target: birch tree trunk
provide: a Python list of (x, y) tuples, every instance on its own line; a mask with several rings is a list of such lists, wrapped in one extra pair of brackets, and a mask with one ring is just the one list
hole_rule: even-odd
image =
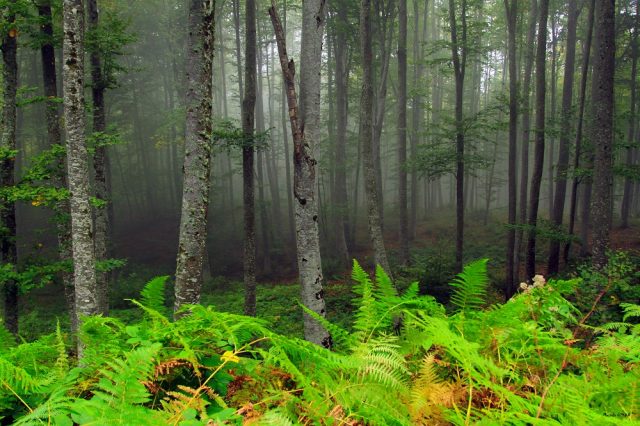
[(362, 0), (360, 11), (360, 35), (363, 69), (361, 103), (361, 113), (359, 135), (362, 148), (363, 163), (369, 232), (373, 245), (375, 262), (379, 265), (389, 274), (391, 274), (382, 232), (382, 225), (378, 189), (374, 165), (373, 138), (373, 89), (372, 82), (373, 76), (372, 63), (371, 5), (369, 0)]
[[(4, 188), (13, 186), (15, 182), (15, 156), (11, 152), (16, 150), (17, 105), (18, 72), (17, 53), (17, 30), (12, 28), (16, 18), (15, 14), (11, 12), (5, 18), (10, 25), (7, 32), (2, 35), (2, 43), (0, 47), (2, 51), (3, 69), (3, 90), (2, 131), (0, 138), (0, 149), (4, 152), (0, 171), (0, 187)], [(3, 263), (16, 265), (17, 261), (16, 238), (16, 215), (15, 202), (2, 200), (0, 216), (3, 233), (0, 243), (0, 256)], [(18, 334), (19, 309), (18, 304), (18, 288), (16, 282), (9, 279), (4, 285), (4, 308), (5, 316), (4, 320), (5, 326), (14, 336)], [(13, 7), (16, 0), (11, 0), (9, 7)]]
[[(319, 140), (321, 48), (325, 21), (324, 0), (305, 0), (303, 4), (302, 17), (303, 17), (301, 51), (300, 111), (298, 111), (294, 78), (295, 70), (294, 62), (288, 58), (285, 37), (273, 0), (269, 11), (276, 36), (282, 70), (287, 89), (290, 122), (294, 144), (294, 187), (297, 260), (301, 285), (302, 301), (307, 308), (322, 316), (326, 315), (323, 287), (323, 279), (318, 228), (318, 212), (316, 162), (313, 153), (315, 145)], [(317, 321), (305, 313), (304, 318), (304, 333), (307, 340), (325, 347), (331, 347), (331, 337)]]
[(209, 198), (211, 162), (212, 72), (213, 64), (215, 0), (191, 0), (189, 4), (188, 39), (188, 48), (186, 64), (187, 83), (186, 104), (185, 151), (183, 171), (183, 187), (180, 231), (176, 273), (174, 310), (178, 311), (182, 305), (199, 303), (203, 277), (203, 269), (207, 228), (207, 214)]
[(399, 226), (400, 260), (403, 265), (409, 263), (409, 236), (408, 219), (407, 188), (407, 115), (407, 9), (406, 0), (399, 0), (399, 28), (398, 51), (398, 119), (397, 127), (398, 129), (398, 148), (399, 212), (400, 226)]
[[(109, 232), (111, 220), (109, 216), (110, 208), (110, 184), (111, 180), (109, 160), (106, 146), (97, 146), (93, 157), (95, 197), (104, 201), (108, 204), (94, 209), (95, 241), (96, 261), (104, 261), (109, 257), (108, 250), (110, 243), (110, 236)], [(106, 88), (105, 80), (102, 74), (102, 63), (99, 51), (91, 51), (90, 56), (91, 77), (92, 83), (93, 125), (93, 132), (106, 132), (106, 121), (104, 96)], [(97, 272), (97, 278), (96, 299), (100, 313), (107, 316), (109, 309), (109, 274), (102, 272)], [(99, 23), (99, 15), (97, 0), (88, 0), (88, 30), (97, 32)]]
[[(96, 284), (95, 251), (92, 218), (92, 211), (90, 203), (89, 168), (89, 160), (85, 137), (84, 66), (84, 0), (63, 0), (63, 25), (64, 29), (63, 50), (63, 89), (68, 177), (70, 196), (70, 206), (76, 313), (78, 325), (83, 316), (100, 313), (96, 298)], [(78, 342), (78, 357), (81, 358), (83, 350), (81, 342)]]
[(596, 2), (595, 17), (595, 42), (592, 87), (592, 128), (591, 132), (595, 147), (595, 154), (593, 188), (593, 195), (591, 207), (593, 228), (592, 233), (593, 265), (598, 269), (603, 270), (607, 264), (607, 251), (610, 245), (610, 234), (612, 211), (612, 196), (613, 176), (612, 172), (613, 156), (613, 118), (614, 96), (615, 52), (615, 0), (600, 0)]

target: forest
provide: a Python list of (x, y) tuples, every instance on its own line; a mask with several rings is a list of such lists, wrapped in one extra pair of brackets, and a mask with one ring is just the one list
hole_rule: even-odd
[(640, 0), (0, 0), (0, 425), (617, 425), (640, 425), (640, 108), (637, 90), (640, 49)]

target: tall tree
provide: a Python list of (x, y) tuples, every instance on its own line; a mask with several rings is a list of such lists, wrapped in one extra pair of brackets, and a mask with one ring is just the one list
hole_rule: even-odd
[[(570, 138), (572, 131), (572, 107), (575, 59), (576, 38), (578, 14), (577, 0), (568, 0), (568, 15), (566, 49), (562, 102), (561, 130), (559, 142), (559, 152), (556, 179), (556, 189), (554, 195), (552, 214), (552, 222), (559, 230), (563, 222), (570, 148)], [(550, 245), (548, 267), (548, 274), (558, 273), (560, 253), (560, 241), (552, 238)]]
[[(517, 0), (505, 0), (505, 5), (508, 33), (508, 53), (509, 75), (509, 137), (508, 160), (508, 220), (506, 262), (506, 272), (505, 295), (507, 299), (515, 294), (514, 262), (515, 240), (515, 233), (517, 202), (517, 186), (516, 163), (517, 139), (518, 103), (517, 82), (516, 44), (517, 28)], [(486, 199), (490, 200), (490, 193)]]
[[(94, 209), (95, 241), (96, 260), (103, 261), (108, 258), (108, 248), (110, 244), (110, 235), (109, 231), (111, 221), (109, 215), (110, 209), (108, 205), (110, 201), (110, 171), (109, 158), (107, 152), (107, 146), (99, 144), (95, 148), (93, 161), (95, 194), (96, 198), (106, 201), (107, 205)], [(107, 86), (105, 77), (102, 71), (102, 59), (99, 50), (94, 46), (90, 53), (91, 80), (92, 96), (93, 132), (102, 133), (106, 131), (106, 120), (104, 96)], [(100, 313), (107, 316), (109, 308), (109, 278), (107, 272), (97, 272), (97, 279), (96, 298)], [(88, 10), (88, 30), (95, 33), (99, 30), (99, 13), (97, 0), (88, 0), (87, 6)]]
[(397, 123), (398, 139), (398, 144), (399, 214), (400, 224), (399, 229), (400, 259), (401, 263), (405, 264), (409, 262), (409, 242), (407, 191), (407, 171), (406, 167), (407, 155), (407, 7), (406, 0), (399, 0), (398, 6), (399, 12), (398, 64), (398, 119)]
[[(0, 137), (0, 149), (2, 153), (0, 176), (0, 187), (4, 188), (13, 186), (15, 181), (15, 162), (17, 115), (18, 62), (17, 57), (17, 39), (18, 31), (16, 27), (16, 0), (12, 0), (8, 3), (5, 18), (7, 24), (2, 26), (4, 32), (1, 45), (3, 65), (3, 92), (2, 133)], [(3, 233), (0, 243), (0, 256), (3, 263), (15, 265), (17, 261), (16, 238), (16, 215), (15, 202), (4, 199), (1, 207), (0, 216)], [(18, 334), (18, 317), (19, 313), (18, 300), (18, 287), (16, 281), (10, 280), (4, 284), (4, 297), (5, 327), (14, 334)]]
[(195, 304), (199, 302), (202, 283), (207, 229), (207, 214), (209, 199), (211, 160), (212, 73), (213, 65), (215, 0), (190, 0), (189, 5), (188, 32), (188, 48), (186, 60), (186, 74), (187, 78), (186, 103), (185, 150), (183, 172), (183, 187), (179, 242), (176, 273), (174, 310), (177, 311), (183, 304)]
[(242, 148), (243, 170), (244, 225), (245, 238), (244, 243), (244, 264), (245, 305), (244, 310), (246, 315), (256, 315), (256, 285), (255, 268), (256, 256), (255, 233), (254, 146), (253, 140), (254, 136), (256, 93), (256, 31), (255, 0), (247, 0), (245, 6), (245, 90), (242, 105), (242, 127), (244, 138), (244, 143)]
[(545, 137), (545, 117), (546, 61), (546, 46), (549, 0), (540, 0), (538, 34), (536, 52), (536, 120), (534, 161), (530, 195), (529, 199), (528, 226), (528, 236), (525, 269), (526, 275), (529, 279), (535, 275), (536, 245), (536, 230), (544, 161)]
[(461, 0), (460, 23), (460, 34), (458, 34), (458, 27), (456, 13), (456, 4), (455, 0), (449, 0), (449, 18), (451, 37), (451, 47), (455, 81), (456, 162), (456, 170), (455, 174), (456, 186), (455, 192), (456, 204), (456, 256), (455, 263), (457, 272), (462, 270), (464, 238), (464, 180), (465, 176), (464, 149), (463, 108), (464, 85), (467, 57), (467, 0)]
[[(307, 308), (322, 316), (326, 314), (323, 287), (323, 278), (318, 228), (318, 211), (316, 163), (313, 153), (315, 146), (319, 141), (320, 95), (322, 41), (325, 23), (325, 0), (307, 0), (303, 1), (302, 20), (300, 99), (300, 108), (297, 103), (294, 77), (295, 67), (293, 60), (289, 61), (286, 46), (285, 35), (273, 0), (269, 10), (276, 37), (282, 71), (287, 88), (287, 98), (291, 128), (294, 144), (294, 185), (297, 261), (301, 286), (302, 302)], [(325, 347), (331, 347), (331, 337), (318, 321), (304, 313), (304, 333), (307, 340)]]
[(374, 164), (373, 139), (373, 87), (372, 82), (373, 78), (372, 59), (371, 4), (371, 0), (362, 0), (360, 11), (360, 37), (363, 68), (361, 102), (361, 111), (359, 135), (362, 148), (363, 165), (365, 177), (365, 193), (366, 197), (369, 232), (373, 245), (375, 262), (390, 274), (390, 270), (382, 232), (382, 225), (378, 189)]
[[(46, 99), (45, 117), (47, 125), (48, 142), (50, 147), (62, 144), (62, 140), (58, 95), (53, 26), (51, 4), (51, 0), (44, 0), (38, 4), (38, 13), (42, 23), (40, 33), (42, 41), (41, 52), (43, 83), (44, 94)], [(71, 248), (71, 233), (70, 224), (67, 218), (69, 211), (69, 204), (66, 199), (58, 203), (56, 207), (57, 218), (56, 219), (59, 257), (61, 261), (71, 261), (72, 257)], [(64, 287), (64, 291), (71, 322), (71, 328), (73, 332), (77, 331), (77, 324), (75, 312), (75, 302), (73, 284), (73, 277), (71, 273), (64, 271), (61, 274)], [(59, 164), (59, 172), (52, 177), (56, 186), (60, 188), (67, 188), (66, 174), (62, 171), (66, 162), (61, 158)]]
[(603, 269), (607, 264), (607, 253), (610, 243), (610, 232), (612, 212), (612, 188), (613, 182), (612, 167), (614, 88), (615, 60), (615, 0), (600, 0), (596, 2), (594, 29), (594, 48), (592, 87), (592, 126), (591, 133), (595, 148), (595, 155), (593, 185), (594, 194), (591, 205), (592, 221), (592, 237), (593, 263), (596, 268)]
[[(79, 322), (82, 316), (99, 314), (99, 308), (96, 298), (96, 281), (95, 252), (91, 205), (90, 204), (89, 161), (85, 135), (84, 72), (84, 36), (85, 24), (83, 0), (63, 0), (63, 7), (63, 91), (68, 173), (67, 172), (70, 195), (70, 206), (76, 314)], [(82, 347), (79, 341), (77, 356), (82, 357)]]

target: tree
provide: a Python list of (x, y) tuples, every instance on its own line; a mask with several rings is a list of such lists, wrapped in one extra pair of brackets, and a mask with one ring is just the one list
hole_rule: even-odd
[(594, 27), (595, 31), (592, 86), (592, 127), (591, 132), (595, 147), (595, 155), (593, 185), (594, 194), (591, 206), (593, 263), (596, 268), (603, 269), (607, 264), (607, 253), (610, 243), (610, 233), (612, 210), (612, 188), (613, 182), (612, 167), (614, 87), (615, 61), (615, 0), (601, 0), (596, 2)]
[(545, 100), (546, 78), (546, 46), (549, 0), (541, 0), (540, 4), (536, 58), (536, 119), (534, 163), (529, 202), (529, 208), (527, 224), (529, 228), (525, 264), (526, 277), (531, 278), (535, 275), (536, 245), (536, 231), (540, 193), (544, 161), (545, 137)]
[(399, 225), (400, 255), (401, 263), (406, 264), (409, 260), (409, 247), (408, 243), (409, 239), (407, 193), (407, 171), (406, 167), (407, 155), (407, 7), (406, 0), (399, 0), (399, 28), (398, 51), (398, 120), (397, 124), (398, 132), (398, 147), (399, 211), (400, 227)]
[(255, 120), (256, 88), (256, 31), (255, 0), (247, 0), (245, 7), (245, 81), (246, 85), (242, 105), (242, 127), (244, 139), (242, 150), (243, 181), (244, 217), (244, 229), (245, 233), (244, 246), (244, 264), (245, 305), (244, 310), (246, 315), (256, 315), (256, 284), (255, 269), (256, 255), (255, 234), (254, 145), (253, 141)]
[[(304, 0), (302, 14), (303, 19), (301, 49), (300, 105), (298, 109), (294, 79), (295, 67), (293, 60), (289, 60), (286, 46), (285, 35), (273, 0), (269, 10), (276, 37), (282, 71), (287, 89), (287, 98), (294, 149), (294, 186), (297, 260), (301, 287), (302, 304), (320, 316), (325, 316), (325, 304), (323, 288), (323, 278), (318, 229), (318, 203), (316, 191), (316, 161), (313, 154), (315, 146), (319, 141), (321, 48), (325, 21), (325, 2), (321, 0)], [(304, 335), (307, 340), (325, 347), (331, 347), (331, 338), (321, 324), (305, 312), (304, 317)]]
[(517, 202), (517, 190), (516, 167), (517, 133), (518, 108), (516, 48), (517, 18), (517, 0), (505, 0), (505, 4), (508, 32), (509, 89), (509, 137), (508, 160), (508, 221), (506, 263), (506, 272), (505, 295), (507, 299), (515, 294), (514, 262), (515, 240), (515, 233)]
[(456, 158), (456, 171), (455, 175), (456, 185), (456, 258), (455, 263), (457, 272), (462, 271), (464, 237), (464, 179), (465, 175), (464, 152), (463, 106), (464, 84), (467, 56), (467, 0), (461, 0), (461, 31), (459, 39), (456, 12), (456, 6), (454, 0), (449, 0), (449, 19), (451, 34), (451, 47), (455, 81), (455, 96)]
[(199, 302), (203, 276), (203, 269), (207, 228), (207, 214), (209, 198), (211, 162), (212, 104), (212, 84), (214, 37), (214, 22), (215, 0), (190, 0), (189, 7), (188, 30), (188, 48), (186, 64), (187, 87), (186, 91), (186, 117), (182, 204), (176, 274), (174, 311), (178, 311), (183, 304), (195, 304)]
[(386, 250), (383, 238), (378, 189), (374, 164), (373, 141), (373, 87), (372, 82), (373, 78), (372, 61), (371, 7), (370, 0), (362, 0), (360, 11), (360, 38), (363, 68), (361, 99), (361, 111), (359, 135), (362, 148), (363, 164), (365, 179), (365, 189), (369, 232), (373, 245), (375, 262), (386, 271), (390, 271)]
[[(562, 100), (561, 132), (559, 142), (559, 152), (556, 179), (556, 188), (554, 193), (552, 221), (559, 231), (563, 221), (570, 149), (570, 138), (572, 130), (572, 106), (575, 60), (576, 35), (578, 14), (577, 0), (568, 0), (568, 12), (566, 54)], [(552, 275), (558, 272), (560, 253), (560, 240), (552, 239), (550, 243), (548, 267), (548, 273)]]
[[(0, 26), (3, 30), (1, 47), (3, 63), (3, 91), (2, 132), (0, 136), (1, 165), (0, 172), (0, 187), (9, 187), (14, 185), (15, 177), (15, 164), (17, 113), (18, 67), (17, 56), (17, 40), (18, 32), (16, 26), (15, 0), (11, 0), (7, 6), (6, 25)], [(16, 238), (16, 213), (15, 202), (3, 200), (0, 215), (3, 234), (0, 243), (0, 256), (3, 263), (10, 264), (15, 266), (17, 261)], [(8, 280), (4, 285), (4, 300), (5, 326), (12, 333), (17, 335), (19, 310), (18, 303), (18, 287), (16, 281)]]
[[(94, 47), (90, 53), (91, 83), (92, 95), (93, 133), (103, 133), (106, 129), (106, 119), (104, 95), (107, 86), (105, 76), (103, 76), (100, 52)], [(95, 197), (110, 204), (110, 168), (106, 145), (98, 144), (95, 148), (93, 161)], [(110, 235), (109, 231), (111, 221), (109, 215), (110, 209), (107, 204), (94, 209), (95, 237), (96, 260), (101, 261), (108, 259), (108, 248), (110, 244)], [(97, 277), (96, 298), (100, 313), (107, 316), (109, 309), (109, 278), (107, 272), (98, 272)], [(97, 0), (88, 0), (88, 30), (94, 32), (98, 31), (99, 21), (99, 13)]]
[[(76, 315), (79, 323), (83, 316), (99, 314), (99, 308), (96, 298), (96, 279), (95, 252), (90, 195), (89, 161), (85, 135), (84, 72), (84, 0), (63, 0), (63, 27), (64, 31), (63, 46), (63, 93), (67, 159), (68, 171), (67, 176), (70, 194), (70, 208)], [(82, 347), (79, 341), (78, 348), (78, 356), (82, 357)]]

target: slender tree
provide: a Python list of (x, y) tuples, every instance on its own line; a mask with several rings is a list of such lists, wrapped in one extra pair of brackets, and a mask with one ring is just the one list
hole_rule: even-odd
[(365, 177), (365, 190), (367, 206), (367, 213), (370, 237), (373, 243), (375, 262), (390, 274), (390, 269), (383, 237), (380, 210), (378, 199), (378, 187), (376, 183), (376, 175), (374, 167), (373, 138), (373, 87), (372, 82), (373, 78), (372, 61), (371, 7), (370, 0), (362, 0), (360, 11), (360, 37), (363, 66), (361, 101), (361, 113), (359, 135), (362, 148), (363, 166)]
[(545, 138), (545, 117), (546, 59), (546, 46), (549, 0), (541, 0), (540, 3), (536, 59), (536, 120), (534, 162), (529, 201), (529, 208), (527, 225), (529, 225), (525, 269), (526, 275), (529, 279), (535, 275), (536, 245), (536, 229), (544, 160)]
[[(515, 240), (515, 231), (517, 207), (517, 186), (516, 163), (517, 137), (518, 106), (517, 79), (516, 47), (517, 25), (517, 0), (505, 0), (505, 4), (508, 32), (508, 53), (509, 75), (509, 138), (508, 161), (508, 222), (507, 239), (505, 296), (508, 300), (515, 293), (514, 262)], [(486, 199), (490, 200), (490, 193)]]
[[(15, 162), (17, 114), (18, 63), (17, 58), (17, 38), (18, 32), (16, 27), (15, 0), (11, 0), (7, 6), (8, 12), (5, 16), (7, 26), (3, 25), (4, 32), (1, 45), (3, 66), (3, 92), (2, 133), (0, 137), (0, 149), (2, 153), (0, 173), (0, 187), (4, 188), (13, 186), (15, 182)], [(0, 258), (4, 264), (16, 265), (17, 260), (16, 239), (16, 215), (15, 202), (4, 199), (0, 208), (0, 216), (3, 233), (0, 243)], [(18, 303), (18, 287), (16, 281), (8, 280), (4, 285), (4, 297), (5, 327), (12, 333), (17, 335), (19, 310)]]
[[(90, 53), (90, 58), (92, 98), (93, 132), (102, 133), (106, 130), (105, 102), (104, 98), (107, 85), (102, 70), (102, 59), (99, 51), (94, 47)], [(109, 159), (106, 146), (98, 144), (95, 148), (93, 160), (95, 197), (110, 204), (110, 185), (111, 181)], [(94, 209), (95, 241), (96, 260), (101, 261), (108, 259), (108, 248), (110, 244), (110, 235), (109, 231), (111, 221), (109, 215), (110, 208), (107, 205)], [(104, 315), (108, 315), (109, 305), (109, 278), (106, 272), (97, 272), (97, 289), (96, 298), (100, 312)], [(97, 0), (88, 0), (87, 4), (88, 14), (88, 31), (98, 32), (99, 16)]]
[(213, 64), (215, 0), (190, 0), (189, 5), (188, 32), (188, 47), (186, 63), (187, 86), (186, 91), (186, 118), (182, 205), (176, 274), (174, 311), (178, 311), (183, 304), (195, 304), (199, 302), (203, 276), (209, 195), (211, 160), (212, 72)]
[(461, 0), (461, 13), (460, 34), (458, 34), (458, 27), (456, 13), (456, 5), (454, 0), (449, 0), (449, 19), (451, 35), (451, 47), (455, 81), (455, 105), (456, 139), (456, 170), (455, 175), (456, 187), (455, 191), (456, 207), (456, 258), (455, 262), (457, 272), (462, 270), (464, 240), (464, 180), (465, 176), (464, 149), (463, 110), (464, 85), (467, 57), (467, 0)]
[(244, 144), (242, 148), (243, 170), (244, 223), (245, 238), (244, 243), (244, 257), (245, 315), (256, 315), (256, 285), (255, 268), (256, 256), (255, 233), (254, 147), (253, 140), (254, 136), (256, 91), (256, 31), (255, 0), (247, 0), (245, 5), (245, 90), (242, 105), (242, 127), (244, 138)]
[(610, 243), (610, 232), (612, 212), (612, 190), (613, 182), (612, 167), (614, 88), (615, 60), (615, 0), (600, 0), (596, 2), (595, 17), (595, 27), (593, 69), (591, 101), (592, 115), (592, 126), (591, 133), (595, 148), (595, 155), (593, 185), (594, 195), (592, 199), (591, 209), (593, 226), (592, 233), (593, 265), (599, 269), (603, 269), (607, 264), (607, 253)]
[[(286, 46), (285, 35), (273, 0), (269, 10), (276, 37), (283, 76), (286, 84), (291, 128), (294, 145), (294, 187), (297, 259), (302, 295), (302, 303), (309, 309), (322, 316), (326, 315), (323, 287), (323, 278), (318, 229), (318, 211), (316, 163), (313, 153), (315, 146), (319, 141), (321, 48), (325, 22), (325, 0), (304, 0), (302, 14), (303, 19), (301, 49), (300, 106), (298, 109), (294, 79), (295, 67), (293, 60), (289, 60)], [(307, 340), (325, 347), (331, 347), (331, 337), (318, 321), (304, 313), (304, 333)]]
[[(556, 189), (554, 194), (552, 222), (559, 230), (563, 222), (570, 148), (570, 138), (572, 131), (572, 109), (575, 57), (576, 37), (578, 14), (577, 0), (568, 0), (568, 7), (567, 37), (566, 46), (566, 54), (562, 97), (561, 128), (559, 143), (559, 152), (556, 179)], [(560, 253), (560, 241), (552, 238), (550, 245), (548, 267), (548, 274), (558, 273)]]
[[(96, 297), (96, 282), (95, 251), (90, 200), (89, 173), (89, 160), (85, 137), (84, 70), (84, 0), (63, 0), (63, 64), (63, 91), (69, 190), (70, 194), (70, 206), (76, 313), (79, 323), (83, 316), (96, 314), (100, 312)], [(78, 343), (78, 356), (82, 357), (82, 344)]]
[(409, 239), (408, 216), (407, 193), (407, 120), (407, 7), (406, 0), (399, 0), (398, 6), (399, 12), (398, 64), (398, 119), (397, 123), (398, 137), (398, 144), (399, 214), (400, 224), (399, 228), (400, 256), (401, 263), (405, 264), (409, 262)]

